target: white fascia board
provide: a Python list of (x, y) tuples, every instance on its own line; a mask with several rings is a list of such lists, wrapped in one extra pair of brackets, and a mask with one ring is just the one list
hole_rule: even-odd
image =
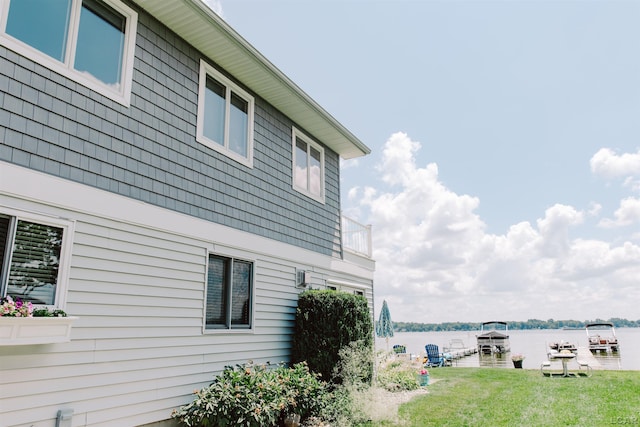
[[(215, 251), (217, 244), (233, 250), (244, 251), (278, 257), (305, 266), (312, 266), (365, 278), (372, 278), (374, 272), (329, 256), (194, 217), (89, 186), (12, 164), (0, 161), (0, 204), (12, 208), (25, 210), (25, 203), (19, 204), (21, 200), (28, 202), (46, 205), (60, 209), (100, 217), (183, 236), (203, 242), (209, 250)], [(167, 228), (168, 224), (174, 225), (174, 228)]]

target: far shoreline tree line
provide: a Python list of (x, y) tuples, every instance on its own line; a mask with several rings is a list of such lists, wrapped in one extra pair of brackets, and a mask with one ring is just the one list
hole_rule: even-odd
[[(640, 327), (640, 320), (630, 320), (618, 318), (611, 318), (607, 320), (599, 319), (582, 321), (572, 320), (558, 320), (550, 319), (546, 320), (532, 319), (524, 321), (506, 321), (509, 330), (551, 329), (584, 329), (587, 324), (608, 322), (613, 324), (615, 328), (624, 328), (622, 327), (636, 328)], [(481, 323), (467, 322), (420, 323), (414, 322), (401, 322), (393, 321), (393, 330), (396, 332), (422, 332), (445, 331), (476, 331), (480, 330)]]

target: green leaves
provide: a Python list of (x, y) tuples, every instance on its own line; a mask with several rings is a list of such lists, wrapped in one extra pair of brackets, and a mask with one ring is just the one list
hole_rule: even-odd
[(367, 301), (364, 297), (343, 292), (324, 290), (312, 290), (303, 292), (299, 297), (292, 347), (292, 358), (293, 362), (307, 361), (311, 370), (320, 373), (325, 380), (330, 380), (334, 368), (339, 361), (339, 350), (353, 342), (358, 342), (372, 353), (373, 349), (373, 322)]
[(256, 427), (276, 426), (281, 418), (290, 413), (300, 414), (303, 419), (310, 416), (320, 417), (324, 406), (329, 400), (330, 393), (327, 384), (319, 380), (319, 376), (310, 372), (305, 363), (300, 363), (288, 368), (283, 365), (275, 367), (267, 365), (256, 365), (251, 362), (244, 365), (228, 366), (207, 388), (197, 391), (194, 401), (173, 412), (172, 417), (178, 419), (187, 426), (233, 426)]

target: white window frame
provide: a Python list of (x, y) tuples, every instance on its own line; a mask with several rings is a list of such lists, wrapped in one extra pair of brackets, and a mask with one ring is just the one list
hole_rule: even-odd
[[(325, 155), (323, 147), (294, 126), (292, 129), (292, 183), (293, 189), (321, 203), (325, 204)], [(297, 146), (296, 144), (299, 137), (307, 146), (307, 188), (296, 185), (296, 166)], [(310, 175), (310, 158), (309, 147), (312, 147), (317, 150), (320, 154), (320, 194), (316, 194), (310, 191), (311, 178)]]
[[(201, 59), (200, 66), (197, 121), (196, 140), (206, 146), (250, 168), (253, 167), (254, 135), (254, 120), (255, 102), (254, 97), (233, 82), (205, 61)], [(205, 103), (205, 94), (207, 77), (211, 77), (225, 87), (226, 91), (225, 102), (226, 100), (224, 131), (224, 141), (220, 142), (212, 140), (204, 135)], [(231, 97), (230, 93), (234, 93), (248, 103), (247, 120), (247, 158), (229, 149), (230, 104)]]
[(7, 34), (6, 29), (10, 2), (15, 0), (0, 0), (0, 44), (11, 50), (28, 58), (39, 64), (52, 70), (127, 107), (130, 105), (134, 58), (138, 16), (136, 12), (118, 0), (100, 0), (126, 17), (124, 51), (123, 51), (120, 87), (115, 88), (99, 80), (88, 73), (78, 71), (73, 68), (73, 59), (75, 55), (75, 51), (82, 4), (82, 0), (73, 0), (69, 25), (68, 43), (66, 49), (65, 62), (61, 62), (43, 53), (31, 46)]
[(351, 293), (362, 296), (366, 298), (367, 292), (371, 288), (368, 286), (360, 284), (333, 279), (329, 279), (325, 281), (325, 285), (326, 289)]
[[(22, 220), (63, 229), (60, 257), (58, 268), (58, 275), (56, 283), (55, 301), (53, 305), (33, 305), (39, 307), (44, 307), (52, 309), (65, 309), (67, 298), (68, 287), (70, 268), (70, 262), (72, 254), (73, 237), (75, 226), (75, 222), (70, 220), (42, 215), (24, 211), (9, 209), (4, 207), (0, 207), (0, 213), (6, 216), (12, 217), (18, 220)], [(7, 289), (4, 279), (0, 286), (0, 296), (5, 297)], [(6, 253), (5, 257), (10, 258), (11, 254)], [(6, 261), (0, 259), (0, 263)]]
[[(256, 276), (256, 260), (247, 257), (237, 256), (224, 253), (207, 251), (206, 258), (205, 280), (204, 285), (203, 320), (202, 330), (204, 334), (232, 333), (236, 334), (241, 333), (253, 333), (255, 329), (255, 294), (256, 286), (255, 282)], [(209, 272), (210, 261), (210, 256), (215, 256), (232, 260), (231, 266), (235, 260), (251, 263), (252, 268), (250, 280), (251, 280), (249, 301), (249, 313), (250, 323), (248, 327), (244, 326), (233, 326), (229, 320), (226, 325), (219, 325), (207, 327), (207, 322), (206, 315), (208, 295), (207, 294), (207, 284)], [(228, 305), (227, 310), (229, 317), (231, 314)], [(230, 303), (230, 300), (224, 303)]]

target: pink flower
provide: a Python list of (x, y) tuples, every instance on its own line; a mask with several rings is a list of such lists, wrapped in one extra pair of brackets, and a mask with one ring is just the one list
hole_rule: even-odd
[(33, 317), (33, 304), (30, 302), (23, 302), (21, 299), (17, 298), (14, 300), (10, 295), (4, 298), (0, 298), (0, 316), (17, 317)]

